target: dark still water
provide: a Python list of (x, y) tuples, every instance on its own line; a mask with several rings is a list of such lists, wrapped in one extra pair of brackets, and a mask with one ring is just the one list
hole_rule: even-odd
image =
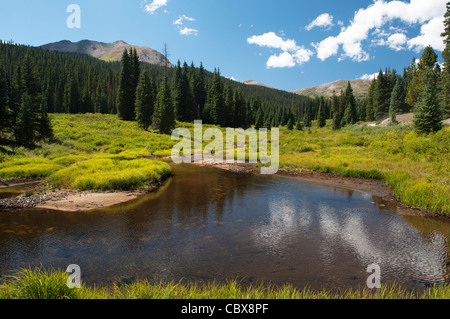
[(136, 279), (171, 281), (225, 281), (229, 279), (241, 280), (244, 284), (266, 282), (280, 285), (289, 283), (297, 287), (334, 288), (365, 287), (368, 276), (367, 267), (374, 263), (380, 265), (382, 283), (397, 281), (406, 287), (413, 288), (448, 280), (448, 237), (450, 233), (450, 223), (431, 219), (397, 215), (394, 208), (370, 195), (282, 177), (247, 175), (189, 165), (174, 166), (174, 176), (160, 191), (132, 202), (106, 209), (80, 213), (69, 213), (41, 210), (0, 213), (0, 276), (4, 278), (20, 268), (39, 266), (65, 269), (70, 264), (78, 264), (81, 268), (83, 282), (87, 284), (106, 284), (116, 281), (130, 282)]

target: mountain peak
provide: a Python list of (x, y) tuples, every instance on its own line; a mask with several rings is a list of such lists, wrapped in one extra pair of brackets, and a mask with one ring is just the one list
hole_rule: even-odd
[(322, 96), (327, 97), (331, 97), (334, 91), (338, 96), (341, 90), (345, 91), (349, 81), (351, 85), (354, 92), (355, 97), (362, 97), (367, 95), (372, 80), (368, 80), (356, 79), (351, 81), (342, 79), (312, 87), (302, 89), (294, 91), (294, 93), (301, 95), (312, 97)]
[(40, 48), (51, 51), (86, 54), (99, 59), (110, 62), (120, 61), (124, 49), (135, 48), (141, 62), (145, 62), (150, 64), (154, 64), (164, 66), (167, 62), (169, 67), (174, 67), (160, 52), (148, 47), (140, 47), (129, 44), (122, 40), (111, 43), (106, 43), (89, 40), (82, 40), (78, 42), (73, 42), (66, 40), (61, 41), (40, 46)]

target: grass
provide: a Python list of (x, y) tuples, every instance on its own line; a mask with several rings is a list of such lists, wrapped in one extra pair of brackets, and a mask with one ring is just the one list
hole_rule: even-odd
[(299, 290), (289, 285), (279, 287), (263, 284), (248, 286), (241, 285), (236, 281), (229, 281), (224, 284), (212, 282), (204, 284), (192, 283), (187, 284), (179, 283), (154, 283), (144, 280), (125, 285), (116, 283), (109, 287), (87, 287), (81, 282), (81, 289), (69, 289), (66, 285), (68, 274), (60, 270), (45, 270), (41, 268), (21, 270), (15, 275), (8, 278), (0, 288), (0, 299), (267, 299), (382, 299), (450, 299), (450, 286), (431, 287), (421, 292), (405, 290), (394, 284), (389, 286), (385, 285), (381, 289), (371, 290), (366, 288), (359, 290), (350, 289), (342, 290), (325, 290), (317, 291), (307, 288)]
[[(350, 126), (338, 131), (331, 130), (331, 120), (325, 128), (318, 128), (317, 123), (313, 121), (313, 127), (300, 131), (280, 128), (280, 169), (287, 171), (315, 171), (347, 176), (381, 180), (392, 188), (393, 194), (405, 204), (444, 215), (450, 214), (450, 146), (450, 127), (446, 127), (438, 133), (427, 136), (417, 135), (411, 126), (370, 127), (359, 125)], [(170, 136), (144, 131), (134, 122), (119, 121), (115, 115), (83, 114), (77, 115), (51, 114), (56, 139), (55, 143), (41, 143), (34, 149), (3, 147), (0, 153), (0, 180), (19, 178), (48, 178), (57, 185), (73, 185), (82, 189), (89, 188), (98, 189), (132, 187), (142, 184), (133, 166), (139, 162), (129, 162), (152, 155), (171, 155), (172, 148), (178, 141), (172, 141)], [(113, 180), (98, 167), (102, 160), (109, 166), (116, 165), (115, 170), (118, 174), (117, 180)], [(178, 123), (178, 125), (189, 129), (193, 138), (194, 125), (190, 123)], [(77, 182), (73, 178), (69, 181), (61, 172), (73, 174), (79, 178)], [(127, 174), (125, 169), (130, 169), (129, 181), (125, 181)], [(81, 178), (81, 172), (86, 173), (86, 179)], [(203, 125), (204, 130), (214, 126)], [(150, 173), (149, 180), (154, 179), (154, 174)], [(204, 148), (210, 141), (203, 141)], [(227, 130), (222, 128), (224, 137)], [(246, 148), (247, 152), (249, 148), (248, 142)], [(81, 170), (75, 173), (75, 168)]]

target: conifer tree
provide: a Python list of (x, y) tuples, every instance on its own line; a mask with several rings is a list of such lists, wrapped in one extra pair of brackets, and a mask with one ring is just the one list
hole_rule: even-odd
[(209, 104), (210, 110), (210, 115), (213, 123), (211, 124), (216, 124), (222, 126), (226, 126), (226, 120), (225, 115), (223, 111), (224, 107), (224, 101), (223, 90), (224, 90), (219, 70), (215, 70), (210, 88)]
[(246, 121), (247, 117), (246, 110), (246, 102), (244, 98), (240, 89), (239, 89), (234, 92), (233, 96), (233, 100), (234, 118), (235, 118), (234, 123), (234, 127), (237, 128), (247, 128), (247, 124)]
[(293, 119), (289, 119), (287, 125), (287, 129), (289, 130), (293, 130), (294, 126), (292, 120)]
[(15, 129), (16, 141), (19, 145), (28, 146), (32, 145), (34, 141), (35, 127), (36, 120), (34, 114), (34, 108), (31, 97), (27, 93), (23, 93), (20, 108), (17, 117), (16, 125)]
[(304, 116), (304, 127), (312, 127), (311, 109), (310, 105), (309, 104), (306, 108)]
[(148, 130), (148, 129), (151, 124), (154, 111), (155, 98), (153, 90), (153, 85), (147, 70), (144, 70), (140, 75), (139, 82), (136, 91), (136, 98), (135, 107), (136, 119), (138, 123), (144, 130)]
[(192, 84), (193, 100), (195, 116), (199, 119), (203, 118), (202, 117), (203, 111), (206, 101), (206, 97), (205, 78), (203, 65), (201, 62), (199, 69), (194, 74), (192, 80)]
[(263, 112), (261, 108), (258, 110), (256, 114), (255, 125), (255, 129), (258, 130), (264, 127), (264, 117), (262, 112)]
[(119, 87), (117, 97), (117, 112), (121, 120), (128, 121), (133, 121), (135, 117), (134, 115), (135, 103), (135, 96), (133, 74), (132, 58), (130, 58), (128, 51), (125, 49), (122, 55), (121, 62), (121, 69), (119, 77)]
[(224, 87), (224, 110), (223, 110), (225, 118), (224, 123), (226, 123), (225, 126), (234, 127), (236, 127), (237, 119), (236, 120), (235, 106), (233, 96), (234, 98), (233, 93), (229, 84), (227, 82)]
[(396, 115), (400, 113), (405, 107), (405, 102), (406, 93), (404, 89), (403, 81), (401, 77), (398, 77), (395, 85), (391, 95), (389, 114), (392, 123), (396, 123), (397, 122), (396, 117)]
[(9, 121), (8, 106), (9, 102), (8, 91), (8, 84), (6, 80), (6, 72), (3, 64), (1, 60), (0, 62), (0, 138), (2, 137), (2, 133), (4, 129), (6, 129), (9, 125)]
[(300, 118), (297, 122), (296, 127), (297, 130), (302, 131), (303, 131), (303, 126), (301, 121)]
[(153, 118), (153, 125), (154, 129), (158, 130), (162, 134), (170, 134), (175, 126), (175, 112), (171, 95), (171, 90), (169, 85), (167, 76), (164, 76), (161, 87), (157, 97), (157, 101)]
[(424, 134), (428, 134), (432, 132), (436, 132), (442, 129), (442, 115), (437, 96), (436, 80), (435, 75), (432, 70), (426, 70), (423, 81), (425, 88), (423, 89), (418, 102), (416, 105), (416, 111), (414, 117), (414, 126), (417, 132)]
[(326, 117), (325, 110), (324, 99), (325, 98), (321, 97), (319, 106), (318, 117), (318, 124), (319, 128), (322, 128), (326, 126)]
[(39, 124), (38, 131), (40, 138), (49, 139), (53, 138), (53, 128), (52, 128), (50, 120), (48, 116), (48, 108), (47, 99), (43, 94), (40, 107), (40, 111)]
[(344, 115), (345, 120), (345, 124), (355, 124), (357, 121), (356, 100), (354, 96), (352, 87), (350, 82), (349, 80), (347, 88), (344, 94), (345, 98), (345, 100), (347, 103)]
[(443, 69), (441, 75), (439, 84), (440, 94), (440, 103), (442, 112), (445, 119), (450, 117), (450, 2), (447, 2), (446, 6), (447, 10), (445, 16), (444, 24), (445, 28), (443, 33), (441, 35), (444, 39), (445, 47), (442, 53), (442, 57), (444, 61)]
[(377, 120), (382, 118), (389, 113), (389, 109), (391, 93), (391, 90), (389, 82), (389, 75), (380, 71), (376, 82), (377, 84), (375, 100), (376, 98), (376, 108), (375, 113)]

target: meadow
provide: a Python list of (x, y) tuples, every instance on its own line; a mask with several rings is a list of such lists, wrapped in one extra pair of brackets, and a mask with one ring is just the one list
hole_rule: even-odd
[[(280, 128), (280, 170), (290, 172), (315, 171), (345, 176), (380, 180), (391, 187), (393, 195), (406, 205), (447, 216), (450, 212), (450, 176), (450, 127), (446, 127), (437, 133), (426, 136), (418, 135), (411, 126), (394, 125), (385, 127), (374, 127), (358, 124), (336, 131), (332, 130), (329, 120), (325, 128), (318, 128), (314, 121), (312, 128), (306, 128), (302, 131)], [(145, 158), (171, 155), (172, 147), (179, 141), (172, 141), (171, 136), (144, 131), (134, 122), (119, 121), (115, 115), (82, 114), (78, 115), (52, 114), (51, 117), (55, 138), (54, 142), (39, 143), (34, 149), (3, 147), (5, 152), (0, 153), (0, 179), (31, 178), (43, 179), (49, 183), (49, 187), (69, 187), (87, 190), (127, 189), (141, 187), (165, 177), (171, 172), (168, 164), (155, 160), (145, 160)], [(178, 126), (189, 129), (193, 137), (193, 123), (177, 123)], [(212, 126), (203, 125), (204, 131)], [(209, 143), (204, 141), (203, 146)]]

